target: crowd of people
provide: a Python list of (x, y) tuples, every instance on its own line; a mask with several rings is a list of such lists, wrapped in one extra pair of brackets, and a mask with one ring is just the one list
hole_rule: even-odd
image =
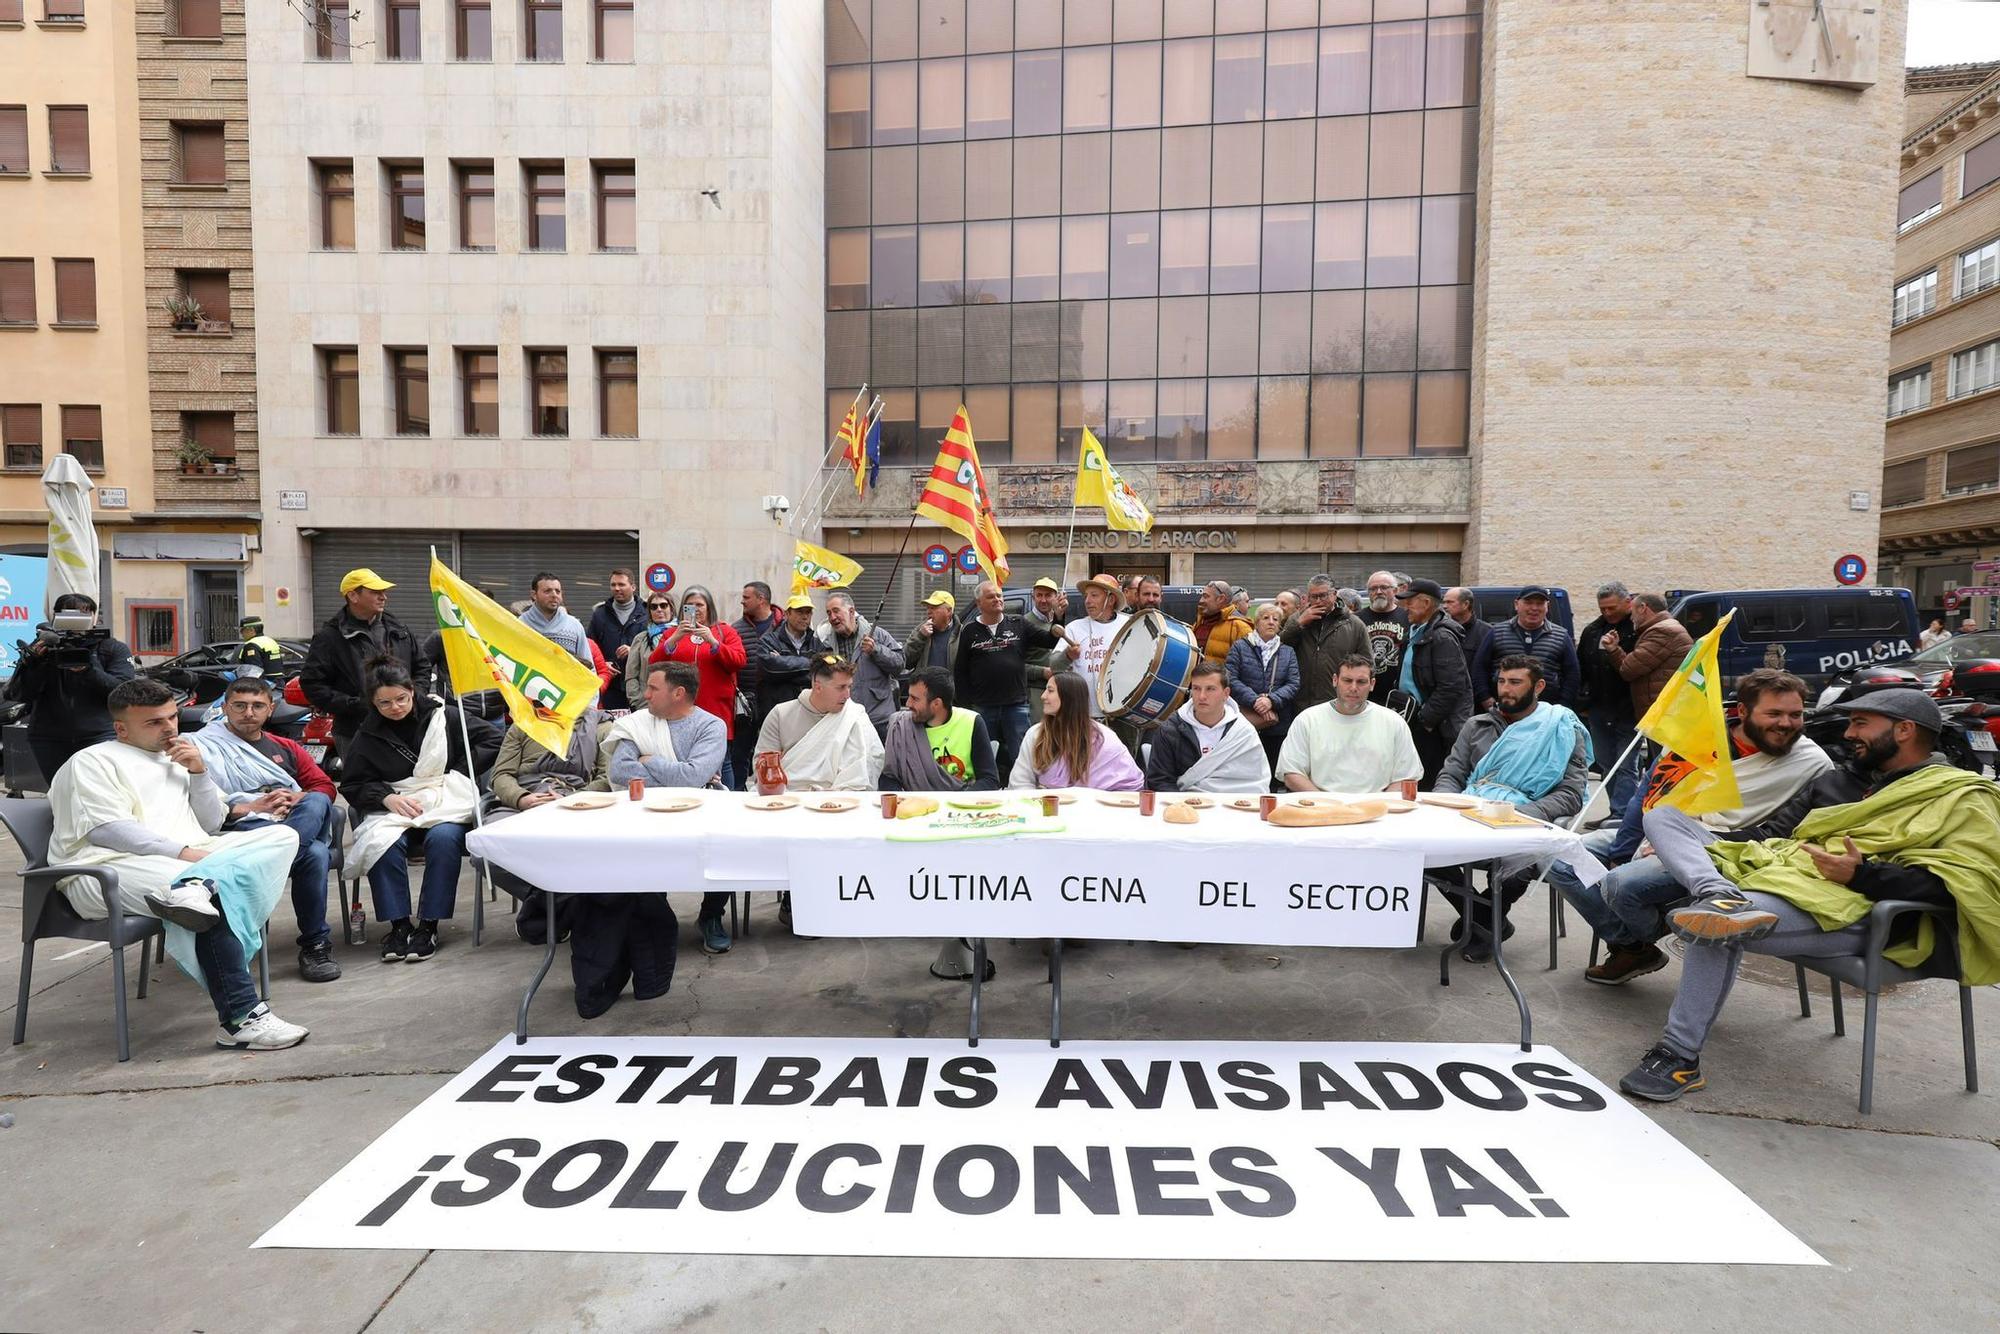
[[(515, 726), (496, 727), (438, 677), (439, 653), (387, 610), (391, 583), (362, 568), (341, 580), (342, 607), (315, 632), (300, 678), (305, 697), (332, 717), (341, 767), (337, 786), (298, 744), (266, 732), (272, 689), (254, 674), (229, 685), (220, 722), (181, 738), (173, 693), (96, 651), (65, 666), (80, 712), (36, 741), (66, 743), (53, 772), (54, 860), (116, 866), (122, 910), (165, 919), (178, 957), (212, 994), (222, 1047), (267, 1051), (305, 1038), (258, 998), (247, 969), (273, 905), (290, 884), (302, 978), (335, 981), (324, 886), (333, 845), (370, 884), (385, 962), (422, 963), (437, 954), (475, 819), (505, 819), (584, 789), (744, 787), (778, 768), (792, 790), (937, 792), (1072, 788), (1230, 793), (1431, 791), (1505, 800), (1530, 817), (1566, 822), (1584, 811), (1593, 767), (1602, 777), (1610, 815), (1585, 844), (1610, 873), (1593, 884), (1559, 861), (1543, 872), (1609, 947), (1588, 982), (1623, 986), (1666, 966), (1659, 942), (1671, 932), (1692, 943), (1661, 1037), (1620, 1084), (1634, 1096), (1667, 1101), (1704, 1086), (1698, 1059), (1745, 951), (1824, 956), (1861, 953), (1868, 905), (1884, 899), (1977, 905), (1982, 957), (2000, 956), (2000, 849), (1962, 846), (1968, 830), (2000, 831), (2000, 787), (1932, 758), (1943, 718), (1920, 691), (1884, 690), (1847, 702), (1846, 754), (1834, 757), (1803, 735), (1806, 684), (1777, 668), (1742, 677), (1732, 738), (1739, 806), (1693, 818), (1664, 801), (1691, 770), (1634, 731), (1693, 643), (1660, 596), (1605, 583), (1595, 617), (1576, 637), (1551, 617), (1548, 588), (1522, 588), (1507, 621), (1482, 622), (1470, 591), (1383, 570), (1352, 591), (1321, 574), (1260, 604), (1219, 580), (1201, 589), (1185, 702), (1151, 725), (1105, 705), (1099, 685), (1112, 643), (1131, 617), (1160, 607), (1158, 580), (1091, 575), (1071, 593), (1041, 578), (1018, 613), (990, 580), (963, 617), (949, 592), (930, 594), (920, 622), (903, 638), (865, 617), (847, 591), (777, 601), (763, 581), (742, 585), (733, 621), (706, 587), (641, 595), (629, 569), (612, 571), (609, 597), (583, 620), (567, 611), (557, 575), (536, 575), (520, 620), (597, 672), (604, 692), (556, 755)], [(496, 882), (523, 901), (518, 930), (569, 937), (580, 1014), (601, 1015), (628, 987), (643, 1000), (670, 987), (680, 932), (666, 893), (571, 895), (552, 924), (534, 886), (496, 867)], [(1490, 959), (1498, 943), (1462, 868), (1426, 876), (1459, 911), (1453, 935), (1470, 961)], [(696, 919), (701, 949), (727, 954), (726, 895), (705, 894)], [(968, 942), (948, 941), (930, 971), (942, 979), (971, 975)], [(79, 914), (106, 913), (93, 881), (63, 882)], [(1509, 907), (1538, 874), (1530, 867), (1500, 887)], [(1910, 924), (1894, 943), (1908, 954), (1934, 946)]]

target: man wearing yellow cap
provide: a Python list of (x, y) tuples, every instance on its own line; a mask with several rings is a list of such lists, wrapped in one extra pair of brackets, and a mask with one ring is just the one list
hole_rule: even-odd
[(1032, 587), (1032, 606), (1022, 612), (1022, 620), (1035, 628), (1049, 632), (1059, 640), (1058, 646), (1045, 652), (1030, 654), (1027, 660), (1026, 684), (1031, 698), (1042, 689), (1051, 670), (1063, 670), (1068, 662), (1065, 648), (1060, 644), (1067, 608), (1067, 597), (1062, 587), (1052, 578), (1043, 577), (1036, 580)]
[(903, 646), (905, 670), (912, 673), (926, 667), (938, 667), (948, 671), (952, 670), (956, 655), (955, 599), (951, 593), (939, 589), (924, 599), (925, 617), (906, 639)]
[(300, 676), (301, 689), (313, 706), (333, 715), (335, 747), (344, 749), (369, 713), (362, 689), (367, 666), (374, 659), (386, 657), (403, 665), (417, 682), (427, 681), (430, 669), (411, 630), (387, 612), (388, 592), (394, 585), (369, 568), (350, 570), (339, 583), (344, 606), (318, 628), (310, 644)]

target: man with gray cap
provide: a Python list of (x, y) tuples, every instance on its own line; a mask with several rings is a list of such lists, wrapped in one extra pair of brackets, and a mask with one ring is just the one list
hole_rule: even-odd
[[(1993, 952), (2000, 930), (2000, 785), (1946, 763), (1932, 752), (1945, 722), (1935, 702), (1918, 689), (1877, 691), (1833, 706), (1849, 715), (1846, 762), (1822, 773), (1796, 798), (1775, 812), (1754, 841), (1722, 841), (1679, 810), (1659, 805), (1645, 816), (1645, 831), (1660, 862), (1695, 898), (1667, 916), (1669, 925), (1689, 945), (1663, 1037), (1619, 1083), (1623, 1092), (1652, 1101), (1671, 1101), (1704, 1085), (1699, 1053), (1725, 1001), (1744, 951), (1792, 958), (1858, 956), (1866, 951), (1869, 911), (1877, 901), (1894, 900), (1944, 906), (1959, 902), (1961, 960), (1984, 960), (1969, 985), (2000, 979)], [(1935, 937), (1920, 914), (1905, 913), (1892, 926), (1889, 953), (1908, 967), (1927, 957)]]

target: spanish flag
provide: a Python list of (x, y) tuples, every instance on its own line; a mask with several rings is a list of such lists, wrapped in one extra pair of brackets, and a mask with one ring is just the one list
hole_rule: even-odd
[(864, 568), (843, 555), (799, 539), (795, 545), (795, 561), (790, 593), (795, 594), (850, 585)]
[(1149, 509), (1109, 461), (1102, 446), (1086, 426), (1082, 432), (1080, 457), (1073, 502), (1077, 506), (1101, 507), (1104, 512), (1107, 528), (1124, 531), (1150, 532), (1154, 521)]
[(965, 406), (960, 404), (914, 511), (964, 538), (974, 548), (981, 568), (994, 580), (1004, 582), (1008, 574), (1007, 548), (992, 507), (991, 494), (980, 466)]
[(837, 432), (836, 441), (841, 447), (841, 460), (853, 470), (855, 487), (858, 495), (862, 492), (866, 481), (866, 460), (864, 450), (863, 436), (859, 415), (859, 398), (850, 406)]
[(565, 650), (534, 631), (473, 586), (464, 582), (433, 555), (430, 587), (452, 687), (461, 696), (498, 688), (515, 723), (534, 741), (556, 755), (566, 754), (573, 725), (583, 711), (595, 706), (602, 685), (596, 675)]
[(1660, 774), (1673, 774), (1672, 786), (1663, 792), (1649, 793), (1648, 806), (1666, 803), (1692, 816), (1739, 807), (1743, 802), (1733, 774), (1732, 745), (1725, 717), (1718, 653), (1719, 639), (1735, 613), (1731, 610), (1694, 646), (1636, 727), (1639, 732), (1672, 753), (1661, 761)]

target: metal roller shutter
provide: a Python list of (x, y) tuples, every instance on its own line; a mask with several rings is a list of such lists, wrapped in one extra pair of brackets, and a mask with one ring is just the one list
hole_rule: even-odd
[(1459, 578), (1460, 558), (1457, 553), (1421, 553), (1364, 555), (1351, 553), (1197, 554), (1194, 562), (1195, 582), (1202, 583), (1221, 578), (1249, 590), (1254, 600), (1264, 600), (1287, 588), (1302, 588), (1311, 576), (1322, 571), (1333, 577), (1339, 586), (1361, 588), (1372, 571), (1385, 568), (1450, 585)]
[[(544, 570), (555, 574), (563, 581), (565, 604), (573, 616), (587, 623), (592, 609), (609, 596), (608, 579), (611, 568), (623, 567), (642, 577), (638, 540), (622, 532), (469, 532), (460, 534), (458, 573), (504, 606), (531, 596), (531, 577)], [(677, 570), (680, 581), (672, 591), (677, 601), (690, 580), (700, 582), (692, 570)]]
[[(915, 627), (923, 600), (939, 588), (952, 594), (961, 610), (970, 604), (982, 576), (953, 573), (934, 575), (922, 567), (920, 550), (905, 554), (886, 603), (883, 596), (895, 558), (889, 553), (863, 563), (863, 571), (849, 590), (863, 616), (873, 618), (877, 604), (882, 604), (881, 622), (901, 635)], [(1010, 556), (1010, 575), (1006, 586), (1024, 590), (1040, 577), (1061, 578), (1062, 556)]]
[(311, 613), (313, 626), (323, 623), (343, 606), (338, 584), (348, 570), (368, 567), (399, 587), (391, 595), (391, 610), (423, 640), (434, 626), (434, 618), (428, 610), (429, 571), (432, 545), (449, 561), (453, 546), (453, 533), (446, 531), (335, 530), (319, 532), (311, 538)]

